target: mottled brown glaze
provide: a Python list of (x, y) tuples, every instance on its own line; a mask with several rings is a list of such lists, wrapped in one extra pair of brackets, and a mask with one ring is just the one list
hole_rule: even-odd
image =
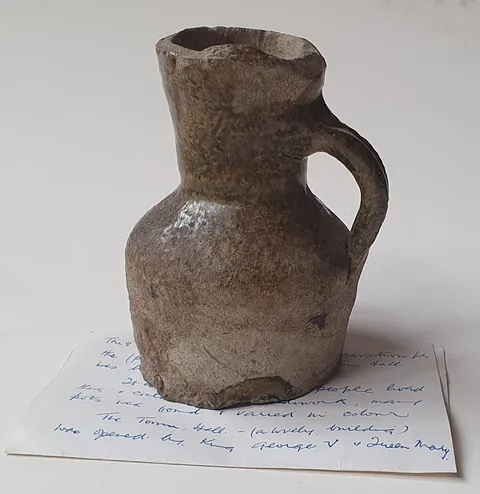
[[(368, 142), (333, 116), (324, 102), (322, 92), (326, 63), (315, 47), (304, 39), (268, 31), (221, 27), (188, 29), (160, 41), (156, 46), (162, 77), (174, 124), (181, 183), (176, 190), (145, 214), (132, 231), (126, 246), (126, 274), (135, 337), (142, 360), (142, 374), (166, 399), (206, 408), (222, 408), (242, 403), (263, 403), (291, 399), (322, 385), (334, 371), (342, 352), (349, 317), (354, 304), (360, 273), (387, 212), (388, 184), (382, 161)], [(360, 209), (351, 231), (311, 193), (306, 182), (307, 157), (316, 152), (330, 153), (346, 166), (354, 176), (362, 193)]]

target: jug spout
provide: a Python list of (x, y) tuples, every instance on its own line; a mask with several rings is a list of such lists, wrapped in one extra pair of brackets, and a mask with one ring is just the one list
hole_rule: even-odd
[[(162, 78), (175, 129), (178, 160), (183, 186), (197, 192), (212, 191), (217, 195), (231, 195), (243, 183), (248, 190), (261, 189), (275, 178), (279, 185), (304, 183), (304, 152), (289, 152), (300, 147), (302, 137), (296, 128), (295, 109), (300, 105), (309, 103), (321, 93), (326, 65), (324, 58), (310, 42), (302, 38), (264, 30), (221, 27), (214, 28), (200, 27), (185, 30), (160, 40), (156, 46)], [(245, 191), (239, 191), (244, 197)]]

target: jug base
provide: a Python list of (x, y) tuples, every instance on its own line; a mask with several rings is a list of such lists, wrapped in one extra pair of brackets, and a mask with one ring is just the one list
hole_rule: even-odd
[[(239, 383), (227, 387), (216, 393), (199, 393), (182, 383), (182, 385), (174, 385), (170, 383), (166, 386), (162, 378), (150, 367), (142, 361), (141, 372), (146, 382), (155, 388), (160, 396), (169, 402), (180, 403), (200, 408), (217, 410), (242, 406), (268, 404), (294, 400), (308, 394), (326, 383), (336, 372), (340, 364), (341, 354), (335, 362), (327, 367), (314, 385), (307, 388), (295, 387), (279, 376), (258, 377), (244, 380)], [(166, 388), (170, 388), (170, 392), (166, 392)]]

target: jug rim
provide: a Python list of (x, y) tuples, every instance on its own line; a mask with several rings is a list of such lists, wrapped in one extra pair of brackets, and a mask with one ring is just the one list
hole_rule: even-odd
[(255, 55), (282, 62), (291, 63), (302, 61), (307, 58), (315, 58), (317, 63), (320, 62), (324, 71), (326, 67), (325, 60), (319, 51), (311, 42), (304, 38), (282, 32), (262, 29), (227, 26), (197, 26), (187, 28), (160, 39), (155, 46), (157, 54), (170, 55), (176, 54), (183, 58), (196, 59), (202, 59), (219, 58), (223, 55), (227, 56), (233, 52), (255, 53)]

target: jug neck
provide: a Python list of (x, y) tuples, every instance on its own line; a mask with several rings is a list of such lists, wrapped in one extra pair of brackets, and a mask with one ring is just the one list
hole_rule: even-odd
[(174, 117), (178, 163), (183, 189), (212, 200), (261, 201), (269, 201), (305, 186), (306, 182), (306, 155), (303, 149), (303, 137), (294, 112), (277, 108), (270, 111), (258, 111), (254, 113), (235, 113), (232, 109), (213, 104), (211, 100), (198, 98), (188, 95), (184, 108), (179, 109), (177, 105), (182, 104), (183, 97), (179, 96), (171, 106)]

